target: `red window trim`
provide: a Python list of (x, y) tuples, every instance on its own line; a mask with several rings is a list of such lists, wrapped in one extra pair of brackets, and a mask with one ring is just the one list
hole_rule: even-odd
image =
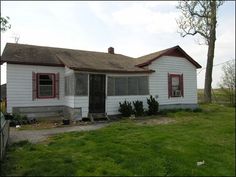
[[(169, 74), (169, 80), (170, 78), (169, 87), (169, 97), (175, 97), (173, 98), (179, 97), (183, 97), (184, 96), (183, 93), (183, 83), (184, 85), (183, 80), (183, 74)], [(179, 84), (181, 95), (179, 96), (174, 96), (172, 93), (172, 78), (174, 77), (178, 77), (179, 79)], [(181, 80), (182, 78), (182, 82)]]
[[(36, 76), (36, 89), (37, 87), (36, 91), (37, 95), (36, 93), (38, 99), (45, 99), (52, 98), (56, 98), (55, 89), (56, 88), (55, 85), (56, 84), (55, 81), (55, 73), (37, 73)], [(52, 75), (53, 77), (53, 91), (52, 89), (53, 93), (52, 96), (40, 96), (39, 93), (39, 76), (41, 75)]]

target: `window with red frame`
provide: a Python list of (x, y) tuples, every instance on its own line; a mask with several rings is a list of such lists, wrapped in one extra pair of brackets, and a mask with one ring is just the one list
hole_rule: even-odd
[(184, 93), (183, 90), (183, 74), (179, 75), (181, 74), (168, 74), (168, 80), (169, 84), (168, 82), (169, 97), (181, 97), (185, 96), (182, 94)]
[(55, 74), (38, 73), (37, 74), (37, 98), (55, 98), (56, 94), (55, 96)]

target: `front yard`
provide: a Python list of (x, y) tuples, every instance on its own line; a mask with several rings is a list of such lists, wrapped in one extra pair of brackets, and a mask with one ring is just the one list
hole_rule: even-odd
[[(155, 119), (160, 119), (160, 116), (153, 117), (149, 117), (150, 121), (124, 120), (114, 123), (109, 126), (99, 130), (87, 132), (79, 132), (65, 133), (54, 136), (42, 143), (38, 144), (31, 144), (27, 142), (22, 142), (12, 145), (9, 149), (4, 164), (2, 164), (2, 169), (3, 175), (43, 176), (94, 175), (133, 175), (184, 176), (209, 176), (213, 175), (218, 176), (235, 176), (235, 109), (231, 107), (226, 107), (222, 105), (202, 105), (203, 112), (184, 112), (168, 113), (165, 120), (170, 121), (163, 124), (156, 123)], [(196, 162), (204, 160), (205, 164), (197, 166)]]

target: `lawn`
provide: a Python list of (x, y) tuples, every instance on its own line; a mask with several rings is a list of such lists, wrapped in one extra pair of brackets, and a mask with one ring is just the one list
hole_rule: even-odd
[[(88, 132), (76, 132), (60, 134), (52, 137), (40, 144), (31, 144), (27, 142), (22, 142), (14, 145), (9, 148), (5, 161), (2, 165), (3, 175), (40, 176), (44, 176), (101, 175), (132, 175), (181, 176), (235, 176), (235, 108), (221, 105), (201, 105), (203, 112), (186, 112), (182, 111), (174, 113), (168, 113), (167, 117), (174, 120), (167, 124), (157, 125), (141, 124), (134, 120), (124, 120), (114, 123), (109, 126), (99, 130)], [(205, 164), (200, 166), (196, 166), (196, 162), (204, 160)], [(160, 119), (160, 115), (155, 117), (149, 117), (146, 119)]]
[[(226, 104), (230, 105), (230, 101), (228, 96), (223, 92), (225, 91), (221, 91), (223, 90), (218, 88), (219, 89), (214, 88), (216, 89), (212, 89), (212, 102), (215, 103), (222, 104)], [(199, 103), (203, 103), (204, 101), (204, 89), (198, 89), (198, 101)]]

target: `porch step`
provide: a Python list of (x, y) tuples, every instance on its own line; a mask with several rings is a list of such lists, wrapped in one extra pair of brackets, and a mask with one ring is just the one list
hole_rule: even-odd
[(92, 122), (98, 120), (110, 120), (107, 114), (105, 113), (90, 113), (89, 112), (88, 117)]

